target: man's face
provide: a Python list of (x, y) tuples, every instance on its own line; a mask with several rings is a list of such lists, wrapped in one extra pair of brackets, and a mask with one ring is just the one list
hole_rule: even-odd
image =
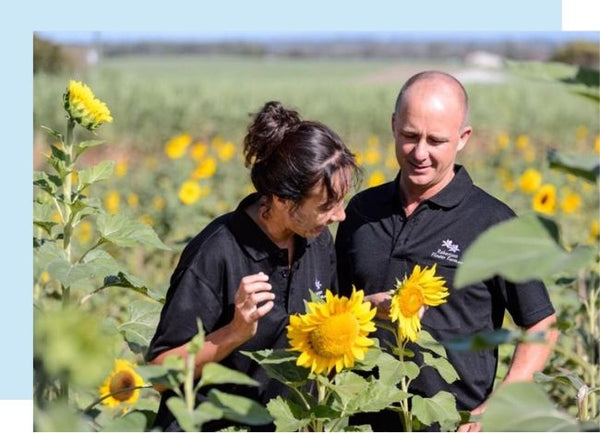
[(471, 127), (463, 127), (464, 111), (456, 92), (438, 83), (426, 81), (413, 84), (406, 94), (402, 103), (392, 119), (392, 126), (396, 147), (396, 155), (401, 168), (401, 185), (409, 193), (423, 195), (427, 198), (432, 196), (448, 184), (454, 175), (453, 168), (458, 151), (462, 149), (467, 141), (471, 131)]
[[(324, 231), (328, 225), (334, 222), (342, 222), (345, 218), (344, 203), (343, 198), (336, 202), (327, 204), (327, 191), (323, 183), (319, 181), (312, 189), (309, 194), (298, 207), (289, 209), (289, 215), (288, 228), (294, 232), (306, 238), (314, 238)], [(338, 173), (334, 178), (334, 186), (339, 192), (343, 191), (342, 179), (342, 176)]]

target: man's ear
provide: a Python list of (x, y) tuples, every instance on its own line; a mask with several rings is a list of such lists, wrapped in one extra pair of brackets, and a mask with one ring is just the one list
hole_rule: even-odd
[(462, 129), (458, 142), (457, 152), (461, 150), (465, 147), (472, 132), (472, 127), (470, 126), (466, 126)]
[(396, 116), (397, 118), (395, 111), (391, 116), (391, 125), (392, 133), (395, 138), (396, 135)]

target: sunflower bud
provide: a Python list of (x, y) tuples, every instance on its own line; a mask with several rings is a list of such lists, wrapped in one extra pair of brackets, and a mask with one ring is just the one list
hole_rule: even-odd
[(63, 96), (64, 108), (72, 119), (83, 127), (91, 131), (96, 130), (102, 123), (114, 121), (109, 110), (105, 103), (95, 98), (94, 94), (88, 86), (80, 82), (70, 80), (68, 89)]

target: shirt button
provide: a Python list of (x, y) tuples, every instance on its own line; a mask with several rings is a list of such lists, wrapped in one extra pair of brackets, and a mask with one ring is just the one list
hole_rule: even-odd
[(289, 274), (289, 270), (287, 269), (285, 269), (280, 272), (280, 273), (283, 278), (288, 278)]

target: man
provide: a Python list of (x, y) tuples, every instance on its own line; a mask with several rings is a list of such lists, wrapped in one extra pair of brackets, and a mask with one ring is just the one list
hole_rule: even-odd
[[(465, 147), (472, 131), (468, 123), (468, 96), (460, 82), (446, 73), (426, 70), (410, 78), (400, 91), (391, 121), (400, 171), (395, 181), (360, 192), (349, 203), (346, 210), (347, 218), (338, 228), (336, 240), (340, 294), (349, 294), (353, 285), (365, 291), (367, 298), (377, 306), (379, 317), (388, 317), (390, 296), (387, 292), (395, 286), (395, 281), (411, 273), (415, 265), (430, 266), (437, 263), (437, 274), (444, 277), (450, 292), (447, 303), (426, 311), (422, 318), (423, 327), (439, 341), (502, 327), (505, 309), (509, 311), (516, 324), (532, 332), (547, 331), (546, 338), (551, 345), (557, 338), (557, 332), (549, 327), (557, 319), (544, 285), (538, 281), (521, 284), (515, 284), (498, 277), (457, 290), (453, 286), (454, 277), (461, 255), (478, 235), (491, 226), (516, 215), (511, 209), (473, 184), (465, 168), (456, 164), (457, 153)], [(448, 357), (461, 378), (450, 386), (431, 368), (422, 369), (419, 377), (412, 382), (411, 392), (431, 397), (443, 388), (455, 396), (459, 410), (470, 410), (473, 415), (481, 413), (492, 390), (498, 361), (497, 350), (473, 352), (448, 352)], [(518, 344), (504, 382), (531, 380), (535, 372), (543, 369), (551, 350), (549, 346), (540, 344)], [(365, 419), (376, 430), (394, 431), (400, 427), (397, 413), (383, 414)], [(458, 431), (479, 431), (479, 422), (461, 425)], [(391, 335), (379, 330), (378, 336), (384, 348)]]

